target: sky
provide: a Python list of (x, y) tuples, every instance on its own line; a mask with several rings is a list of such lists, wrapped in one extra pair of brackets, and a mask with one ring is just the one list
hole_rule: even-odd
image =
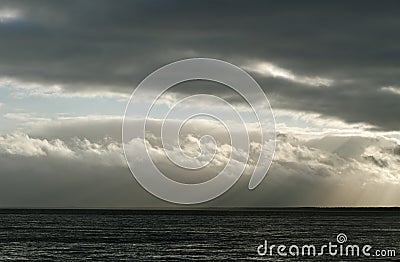
[[(174, 167), (160, 150), (159, 132), (161, 120), (157, 118), (157, 110), (166, 110), (177, 101), (193, 94), (203, 93), (219, 96), (246, 113), (249, 107), (237, 94), (220, 84), (198, 81), (178, 85), (162, 96), (150, 123), (148, 144), (157, 166), (167, 176), (180, 181), (197, 183), (211, 178), (221, 171), (231, 155), (235, 157), (237, 168), (247, 168), (238, 183), (222, 196), (198, 206), (212, 207), (361, 206), (400, 206), (400, 42), (400, 4), (396, 1), (348, 1), (344, 2), (298, 1), (100, 1), (2, 1), (0, 5), (0, 207), (74, 207), (107, 208), (177, 207), (151, 195), (140, 186), (131, 174), (124, 157), (121, 138), (122, 120), (130, 95), (145, 77), (162, 66), (182, 59), (205, 57), (223, 60), (245, 69), (259, 84), (269, 99), (276, 121), (276, 146), (273, 162), (264, 181), (255, 190), (249, 191), (247, 186), (257, 153), (257, 131), (249, 122), (249, 130), (254, 151), (247, 162), (241, 159), (241, 148), (229, 147), (224, 127), (213, 119), (202, 118), (188, 121), (182, 139), (182, 147), (190, 154), (197, 155), (200, 135), (210, 133), (217, 138), (218, 149), (214, 160), (205, 169), (190, 172)], [(200, 103), (190, 109), (210, 107), (219, 112), (219, 108)]]

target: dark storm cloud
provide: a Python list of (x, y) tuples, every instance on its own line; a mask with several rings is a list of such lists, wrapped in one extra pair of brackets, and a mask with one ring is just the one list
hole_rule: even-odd
[(249, 3), (244, 1), (117, 1), (1, 1), (0, 7), (19, 10), (21, 15), (20, 19), (0, 23), (0, 74), (24, 80), (45, 83), (61, 83), (71, 92), (103, 90), (129, 94), (135, 85), (153, 70), (167, 63), (189, 57), (214, 57), (240, 65), (253, 61), (267, 61), (302, 76), (316, 76), (333, 79), (334, 83), (328, 88), (311, 88), (304, 84), (255, 75), (269, 95), (275, 98), (271, 104), (276, 108), (286, 108), (319, 113), (340, 118), (348, 122), (365, 122), (387, 130), (400, 129), (400, 96), (382, 91), (381, 86), (400, 86), (400, 20), (398, 16), (400, 5), (397, 1), (378, 2), (352, 1), (338, 3), (313, 1), (291, 2), (276, 2), (262, 1)]
[(260, 84), (267, 87), (267, 93), (269, 91), (273, 100), (272, 105), (278, 108), (289, 108), (295, 110), (316, 112), (323, 115), (340, 118), (349, 123), (365, 122), (376, 127), (372, 129), (395, 130), (400, 129), (400, 122), (397, 117), (400, 113), (400, 96), (392, 93), (386, 92), (372, 86), (365, 85), (361, 83), (349, 84), (338, 84), (328, 88), (311, 88), (307, 87), (299, 88), (299, 84), (287, 83), (281, 80), (271, 79), (260, 80)]

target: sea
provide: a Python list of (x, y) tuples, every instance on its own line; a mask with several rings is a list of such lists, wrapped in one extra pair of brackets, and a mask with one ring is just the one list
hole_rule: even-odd
[[(0, 261), (180, 261), (400, 261), (400, 208), (280, 208), (274, 209), (156, 210), (109, 210), (75, 209), (0, 209)], [(359, 246), (359, 254), (351, 252), (354, 245)], [(337, 254), (329, 253), (329, 244), (337, 246), (332, 248), (332, 253), (336, 250)], [(316, 247), (316, 254), (313, 253), (312, 245)], [(361, 252), (364, 247), (367, 255)], [(349, 247), (348, 252), (343, 252)]]

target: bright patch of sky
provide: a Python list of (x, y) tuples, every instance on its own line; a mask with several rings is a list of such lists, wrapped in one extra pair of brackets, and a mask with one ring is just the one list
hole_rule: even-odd
[(15, 20), (19, 18), (20, 18), (21, 15), (19, 11), (18, 10), (5, 8), (6, 9), (0, 9), (0, 23), (3, 23)]
[(15, 129), (22, 124), (24, 120), (23, 116), (27, 116), (27, 120), (56, 119), (59, 117), (69, 117), (91, 115), (113, 115), (122, 116), (124, 112), (127, 100), (116, 97), (68, 97), (46, 96), (27, 96), (15, 97), (14, 93), (15, 89), (11, 86), (0, 86), (0, 103), (3, 105), (0, 109), (0, 133), (5, 133)]

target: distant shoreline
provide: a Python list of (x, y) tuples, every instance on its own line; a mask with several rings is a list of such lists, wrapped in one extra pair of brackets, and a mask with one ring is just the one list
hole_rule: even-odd
[(400, 207), (269, 207), (263, 208), (245, 207), (223, 208), (212, 207), (210, 208), (197, 208), (185, 207), (179, 208), (175, 207), (171, 208), (96, 208), (58, 208), (24, 208), (4, 207), (0, 209), (0, 214), (13, 213), (73, 213), (77, 214), (81, 213), (84, 214), (97, 213), (95, 214), (104, 213), (134, 213), (132, 212), (141, 213), (204, 213), (218, 213), (223, 212), (230, 213), (253, 213), (284, 212), (302, 212), (307, 213), (311, 212), (320, 213), (355, 212), (399, 212), (400, 216)]

